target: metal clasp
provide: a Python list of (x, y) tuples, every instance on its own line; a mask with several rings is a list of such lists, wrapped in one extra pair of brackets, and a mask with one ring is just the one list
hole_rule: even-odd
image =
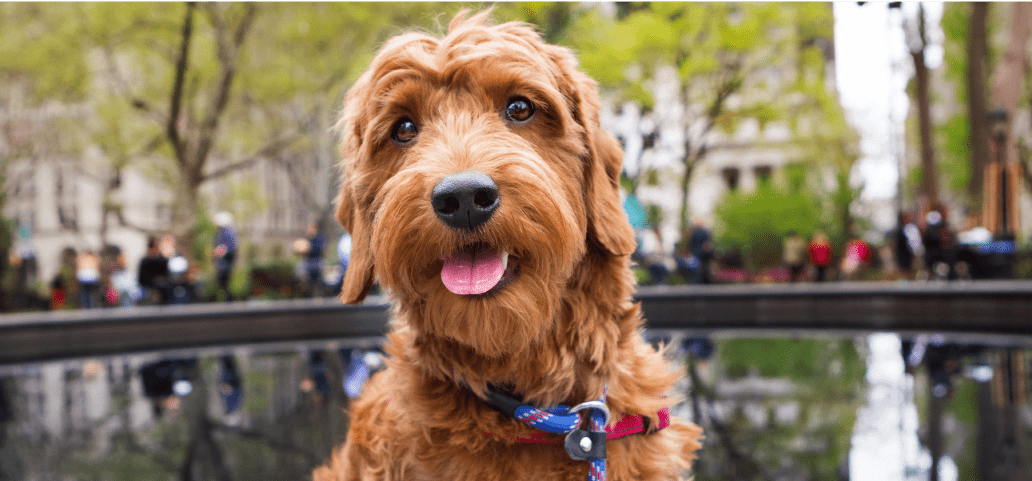
[[(590, 430), (576, 429), (566, 435), (564, 446), (571, 458), (576, 460), (605, 459), (606, 455), (606, 433), (603, 427), (602, 432), (595, 432)], [(610, 412), (606, 404), (599, 400), (582, 403), (572, 408), (567, 412), (570, 414), (585, 410), (599, 410), (603, 415), (603, 426), (608, 424), (610, 417)], [(592, 423), (589, 414), (588, 423)]]

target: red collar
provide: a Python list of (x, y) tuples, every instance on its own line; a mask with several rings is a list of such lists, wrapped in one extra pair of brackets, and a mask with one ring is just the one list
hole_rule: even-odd
[[(655, 426), (649, 426), (648, 418), (641, 415), (625, 415), (616, 423), (606, 426), (607, 439), (614, 439), (640, 433), (646, 434), (660, 430), (670, 425), (670, 417), (669, 408), (664, 408), (657, 413), (659, 423)], [(539, 444), (563, 444), (562, 438), (556, 435), (536, 430), (528, 436), (518, 436), (511, 432), (507, 432), (501, 435), (485, 432), (486, 434), (505, 439), (514, 440), (519, 442)]]

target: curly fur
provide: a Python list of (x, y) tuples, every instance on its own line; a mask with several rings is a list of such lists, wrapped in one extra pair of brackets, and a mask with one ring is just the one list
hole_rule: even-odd
[[(489, 384), (506, 387), (536, 405), (574, 404), (598, 397), (608, 385), (608, 405), (614, 413), (644, 414), (655, 424), (657, 411), (675, 401), (668, 392), (680, 373), (642, 339), (640, 308), (630, 300), (634, 287), (628, 256), (636, 244), (617, 192), (621, 155), (617, 142), (599, 127), (596, 83), (579, 71), (568, 49), (543, 43), (533, 30), (523, 23), (488, 24), (486, 12), (467, 18), (464, 11), (453, 19), (443, 39), (413, 32), (390, 39), (349, 92), (341, 122), (344, 176), (337, 217), (353, 238), (352, 256), (341, 294), (345, 303), (361, 302), (375, 279), (390, 292), (394, 305), (386, 371), (373, 377), (362, 396), (351, 405), (351, 424), (346, 443), (314, 475), (315, 480), (586, 480), (588, 463), (571, 460), (560, 446), (518, 443), (515, 439), (534, 430), (490, 408), (480, 399)], [(676, 417), (668, 429), (608, 442), (608, 475), (610, 480), (673, 480), (686, 473), (700, 445), (701, 429)], [(452, 229), (436, 218), (429, 201), (431, 191), (443, 176), (472, 169), (488, 174), (498, 186), (500, 205), (489, 221), (471, 233)], [(440, 280), (442, 257), (473, 241), (506, 249), (519, 267), (519, 277), (501, 291), (483, 296), (462, 296), (449, 292)], [(524, 124), (508, 123), (502, 114), (507, 101), (518, 94), (537, 106), (533, 119)], [(392, 125), (403, 116), (419, 125), (418, 138), (404, 145), (390, 140)]]

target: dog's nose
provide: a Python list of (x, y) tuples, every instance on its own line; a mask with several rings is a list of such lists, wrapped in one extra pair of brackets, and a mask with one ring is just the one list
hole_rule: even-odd
[(459, 229), (472, 230), (486, 222), (492, 215), (499, 204), (499, 194), (497, 186), (489, 176), (481, 172), (475, 171), (465, 171), (459, 173), (446, 176), (434, 187), (431, 197), (431, 203), (436, 215), (449, 226)]

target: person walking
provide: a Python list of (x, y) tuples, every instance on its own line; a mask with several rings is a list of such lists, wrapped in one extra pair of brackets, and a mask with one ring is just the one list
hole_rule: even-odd
[(806, 264), (807, 249), (806, 242), (796, 231), (792, 230), (785, 239), (783, 245), (783, 261), (788, 271), (790, 282), (798, 282), (802, 277)]
[(871, 258), (871, 250), (869, 245), (857, 235), (847, 243), (844, 251), (841, 271), (844, 278), (848, 280), (857, 280), (862, 279), (866, 269), (869, 265)]
[(76, 276), (80, 289), (80, 307), (84, 309), (92, 309), (100, 306), (99, 297), (100, 296), (101, 276), (99, 258), (96, 253), (90, 250), (83, 250), (78, 256), (76, 263)]
[(953, 234), (942, 214), (936, 210), (931, 210), (926, 216), (927, 225), (922, 236), (922, 241), (925, 253), (925, 263), (928, 270), (930, 279), (956, 279), (955, 275), (952, 249), (954, 244)]
[(907, 228), (911, 223), (909, 216), (903, 212), (899, 212), (897, 216), (897, 226), (888, 232), (887, 238), (891, 245), (895, 267), (898, 273), (898, 277), (904, 279), (908, 279), (912, 277), (913, 262), (915, 257), (915, 253), (907, 234)]
[(78, 255), (75, 249), (71, 247), (65, 247), (61, 253), (61, 264), (57, 273), (52, 280), (50, 285), (51, 289), (51, 310), (59, 310), (77, 307), (79, 300), (79, 294), (80, 290), (77, 278), (77, 263)]
[(171, 300), (171, 274), (169, 270), (169, 259), (162, 254), (157, 237), (151, 236), (147, 242), (147, 252), (138, 265), (138, 272), (137, 281), (142, 291), (141, 302), (145, 304), (169, 304)]
[(229, 288), (229, 283), (233, 267), (237, 254), (237, 236), (233, 225), (233, 219), (230, 213), (223, 211), (214, 215), (214, 220), (217, 227), (213, 251), (213, 259), (216, 272), (216, 281), (218, 288), (223, 294), (226, 301), (234, 300)]
[(114, 249), (111, 253), (114, 257), (110, 261), (107, 274), (106, 287), (106, 300), (109, 306), (129, 307), (135, 305), (140, 298), (140, 289), (136, 279), (130, 274), (127, 268), (128, 264), (126, 259), (126, 255), (118, 247), (112, 246)]
[(832, 251), (829, 239), (822, 231), (817, 231), (814, 235), (808, 247), (808, 252), (810, 263), (815, 267), (815, 282), (822, 282), (826, 280), (828, 267), (832, 264)]
[(697, 218), (693, 222), (693, 226), (689, 241), (689, 245), (691, 256), (695, 258), (692, 282), (695, 284), (707, 284), (711, 283), (710, 265), (712, 257), (713, 247), (712, 239), (710, 231), (705, 227), (701, 219)]
[(325, 240), (321, 232), (319, 223), (313, 221), (308, 224), (306, 231), (306, 237), (303, 241), (298, 243), (301, 248), (299, 253), (304, 254), (304, 268), (307, 275), (307, 281), (310, 293), (312, 297), (319, 297), (322, 292), (323, 259), (325, 248)]

